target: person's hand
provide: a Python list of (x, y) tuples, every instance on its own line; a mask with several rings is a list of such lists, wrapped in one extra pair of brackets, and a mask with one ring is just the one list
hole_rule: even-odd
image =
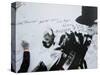
[(25, 51), (29, 51), (29, 43), (23, 40), (21, 44), (24, 50)]

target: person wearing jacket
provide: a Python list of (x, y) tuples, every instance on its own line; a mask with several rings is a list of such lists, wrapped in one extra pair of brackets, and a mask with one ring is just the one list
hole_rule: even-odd
[(18, 73), (23, 72), (27, 72), (30, 64), (30, 58), (29, 45), (26, 41), (22, 41), (22, 46), (24, 51), (23, 56), (23, 60), (20, 68), (18, 72)]

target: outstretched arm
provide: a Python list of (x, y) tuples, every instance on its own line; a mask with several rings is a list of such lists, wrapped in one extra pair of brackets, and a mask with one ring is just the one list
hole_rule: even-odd
[(30, 58), (29, 45), (27, 42), (23, 41), (22, 44), (23, 49), (24, 49), (23, 59), (19, 72), (18, 70), (19, 74), (21, 72), (27, 72), (30, 64)]

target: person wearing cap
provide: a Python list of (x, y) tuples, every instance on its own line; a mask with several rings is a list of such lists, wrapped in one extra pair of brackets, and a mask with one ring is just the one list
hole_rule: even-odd
[[(47, 29), (46, 29), (43, 34), (42, 47), (43, 48), (41, 48), (43, 53), (41, 54), (44, 55), (44, 53), (48, 52), (47, 53), (50, 54), (49, 52), (52, 51), (51, 48), (53, 45), (54, 47), (55, 42), (54, 44), (54, 40), (55, 36), (53, 31), (51, 28)], [(44, 62), (47, 60), (41, 60), (38, 64), (33, 70), (32, 72), (38, 72), (43, 71), (47, 71), (48, 69), (47, 63)], [(49, 56), (50, 55), (46, 56), (49, 57)], [(47, 50), (49, 50), (50, 48), (50, 51)], [(49, 61), (51, 61), (50, 59)], [(53, 49), (53, 48), (52, 47), (52, 49)], [(47, 51), (44, 51), (45, 50)]]
[(45, 48), (50, 48), (53, 44), (54, 46), (54, 40), (55, 36), (52, 29), (48, 29), (48, 31), (45, 31), (43, 38), (44, 38), (42, 42), (42, 43)]
[[(95, 34), (97, 33), (95, 27), (96, 29), (97, 24), (96, 19), (97, 21), (97, 7), (94, 7), (82, 6), (82, 15), (77, 18), (76, 17), (76, 22), (81, 23), (79, 24), (84, 25), (88, 27), (88, 31), (87, 29), (88, 34), (84, 34), (84, 36), (82, 33), (72, 32), (69, 34), (66, 32), (68, 34), (62, 35), (60, 39), (59, 45), (60, 45), (62, 46), (58, 48), (58, 50), (62, 50), (63, 52), (64, 53), (68, 55), (69, 57), (71, 52), (72, 52), (73, 56), (75, 53), (75, 57), (74, 60), (73, 60), (68, 68), (69, 69), (77, 69), (79, 68), (84, 69), (88, 68), (87, 64), (84, 58), (89, 47), (93, 38), (94, 34)], [(63, 69), (62, 67), (64, 64), (67, 59), (68, 61), (68, 58), (65, 58), (62, 56), (60, 61), (56, 63), (56, 67), (55, 64), (52, 69), (53, 70), (56, 68), (61, 69), (59, 68)], [(66, 35), (69, 37), (70, 38), (66, 38)], [(78, 40), (77, 42), (76, 38), (77, 36)], [(92, 29), (92, 33), (91, 31)]]
[[(97, 21), (96, 23), (97, 19), (97, 7), (96, 7), (82, 6), (82, 15), (77, 18), (76, 17), (76, 22), (80, 24), (88, 27), (87, 30), (87, 34), (85, 34), (83, 38), (87, 40), (85, 41), (93, 42), (93, 38), (94, 40), (96, 33), (97, 35)], [(88, 68), (86, 61), (84, 61), (84, 57), (85, 57), (87, 50), (88, 52), (88, 47), (91, 45), (89, 44), (90, 45), (85, 45), (85, 49), (83, 49), (84, 51), (83, 57), (80, 64), (80, 67), (82, 68), (84, 67), (81, 65), (85, 65), (85, 68)], [(80, 45), (82, 45), (81, 43)], [(96, 42), (96, 41), (95, 40), (95, 42)]]

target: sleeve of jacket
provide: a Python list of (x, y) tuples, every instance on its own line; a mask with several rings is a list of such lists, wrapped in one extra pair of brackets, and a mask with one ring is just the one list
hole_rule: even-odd
[(27, 72), (30, 64), (30, 52), (24, 52), (23, 56), (23, 60), (19, 71), (17, 72), (19, 73), (23, 72)]

